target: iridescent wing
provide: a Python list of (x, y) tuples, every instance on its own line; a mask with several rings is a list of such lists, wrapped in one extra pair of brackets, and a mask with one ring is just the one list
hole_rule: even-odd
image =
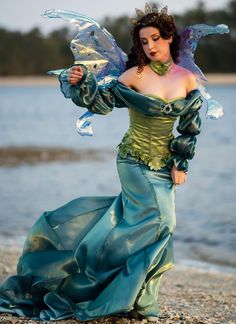
[(218, 119), (223, 116), (223, 109), (220, 103), (213, 99), (210, 94), (205, 91), (205, 87), (200, 83), (203, 81), (207, 81), (203, 73), (199, 67), (195, 64), (194, 55), (199, 39), (203, 36), (214, 34), (220, 34), (229, 33), (229, 29), (227, 25), (222, 24), (214, 26), (210, 26), (205, 24), (197, 24), (195, 25), (186, 27), (182, 32), (180, 36), (181, 38), (179, 58), (178, 64), (187, 69), (191, 71), (196, 77), (198, 83), (198, 87), (202, 95), (207, 101), (207, 109), (206, 116), (212, 119)]
[[(53, 10), (46, 10), (43, 16), (49, 18), (59, 18), (69, 22), (77, 28), (77, 33), (70, 43), (70, 47), (75, 59), (75, 64), (79, 63), (83, 64), (96, 75), (96, 78), (99, 84), (107, 83), (116, 78), (125, 70), (125, 63), (127, 59), (127, 55), (117, 45), (113, 37), (105, 28), (101, 28), (98, 22), (87, 16), (79, 13), (65, 10)], [(54, 71), (50, 71), (50, 74), (59, 74), (62, 70), (56, 70)]]
[(185, 27), (180, 36), (181, 40), (180, 44), (180, 48), (178, 64), (194, 73), (196, 75), (202, 80), (206, 80), (205, 76), (199, 67), (195, 64), (194, 55), (199, 40), (202, 36), (206, 36), (212, 34), (220, 34), (229, 33), (229, 29), (227, 25), (222, 24), (214, 26), (210, 26), (205, 24), (196, 24), (196, 25)]
[[(46, 10), (43, 16), (49, 18), (59, 18), (68, 21), (77, 28), (77, 33), (70, 43), (70, 47), (75, 59), (75, 64), (78, 63), (84, 64), (88, 69), (94, 73), (99, 84), (107, 83), (118, 78), (125, 69), (125, 63), (127, 60), (127, 56), (118, 46), (113, 37), (105, 28), (101, 28), (97, 22), (88, 16), (75, 12), (64, 10), (53, 10)], [(92, 136), (93, 132), (91, 123), (92, 113), (86, 111), (76, 122), (76, 128), (78, 133), (83, 136)], [(48, 74), (58, 75), (64, 70), (59, 70), (48, 71)]]

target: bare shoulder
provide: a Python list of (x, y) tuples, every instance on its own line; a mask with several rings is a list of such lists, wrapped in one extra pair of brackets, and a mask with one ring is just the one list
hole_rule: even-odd
[(129, 87), (131, 87), (136, 83), (138, 79), (138, 75), (137, 73), (138, 67), (136, 66), (133, 67), (127, 70), (123, 73), (122, 73), (118, 79), (118, 81), (124, 84)]
[(179, 72), (181, 75), (181, 76), (183, 79), (186, 86), (186, 89), (187, 93), (188, 93), (193, 90), (197, 88), (196, 78), (194, 74), (190, 71), (180, 66), (178, 66)]

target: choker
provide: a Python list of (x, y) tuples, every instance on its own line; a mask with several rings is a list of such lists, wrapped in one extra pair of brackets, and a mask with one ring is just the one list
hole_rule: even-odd
[(173, 63), (174, 63), (172, 58), (170, 58), (166, 63), (162, 63), (159, 61), (151, 61), (149, 64), (150, 68), (155, 72), (161, 76), (165, 75), (170, 69), (172, 67)]

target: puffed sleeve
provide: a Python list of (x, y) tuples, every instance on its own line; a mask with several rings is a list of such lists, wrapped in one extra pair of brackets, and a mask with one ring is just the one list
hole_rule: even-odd
[(192, 159), (195, 153), (196, 137), (200, 132), (201, 128), (201, 119), (199, 115), (199, 109), (201, 108), (203, 100), (200, 96), (192, 105), (185, 114), (181, 115), (179, 119), (179, 123), (177, 127), (177, 131), (182, 134), (173, 139), (170, 145), (170, 148), (173, 154), (167, 162), (167, 167), (168, 165), (171, 169), (174, 163), (177, 169), (186, 172), (188, 171), (188, 160)]
[(68, 70), (63, 70), (59, 77), (62, 92), (66, 98), (70, 98), (76, 105), (81, 107), (85, 107), (91, 112), (96, 114), (100, 114), (104, 115), (112, 111), (114, 107), (127, 107), (125, 103), (120, 99), (116, 96), (112, 90), (115, 85), (115, 82), (111, 82), (105, 85), (98, 85), (96, 78), (92, 72), (88, 71), (84, 65), (79, 64), (77, 65), (81, 66), (84, 72), (82, 79), (75, 85), (71, 85), (68, 81)]

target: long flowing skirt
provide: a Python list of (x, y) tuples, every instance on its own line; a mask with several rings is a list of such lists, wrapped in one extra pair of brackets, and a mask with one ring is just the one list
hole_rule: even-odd
[(122, 192), (116, 197), (80, 197), (53, 211), (43, 213), (27, 236), (22, 256), (20, 257), (17, 269), (17, 275), (12, 276), (5, 281), (0, 288), (0, 312), (8, 312), (45, 321), (56, 319), (62, 319), (74, 316), (81, 320), (88, 320), (128, 311), (134, 309), (141, 314), (155, 316), (159, 315), (158, 290), (162, 273), (173, 266), (173, 240), (172, 235), (175, 228), (175, 191), (169, 169), (165, 167), (157, 171), (152, 171), (145, 164), (136, 162), (133, 157), (121, 158), (118, 154), (117, 165), (122, 188)]

